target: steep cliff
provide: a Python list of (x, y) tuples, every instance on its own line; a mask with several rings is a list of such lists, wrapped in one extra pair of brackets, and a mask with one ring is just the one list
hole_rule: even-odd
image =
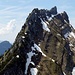
[(50, 10), (40, 9), (40, 10), (37, 8), (32, 11), (27, 18), (26, 21), (21, 30), (18, 34), (13, 45), (8, 51), (4, 53), (4, 55), (0, 57), (0, 75), (72, 75), (72, 71), (74, 66), (75, 66), (75, 33), (74, 33), (75, 31), (71, 24), (70, 24), (68, 15), (67, 14), (65, 11), (62, 13), (58, 13), (56, 7), (54, 7)]

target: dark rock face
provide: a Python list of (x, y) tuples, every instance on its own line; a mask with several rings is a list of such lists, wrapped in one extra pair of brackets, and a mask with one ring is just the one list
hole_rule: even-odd
[(0, 57), (0, 75), (66, 75), (72, 75), (72, 71), (74, 66), (75, 66), (75, 48), (75, 38), (74, 34), (75, 35), (73, 27), (69, 24), (69, 20), (68, 16), (66, 12), (61, 13), (57, 13), (57, 8), (55, 7), (50, 10), (40, 9), (42, 10), (36, 9), (34, 9), (29, 15), (25, 23), (20, 32), (19, 32), (13, 45), (5, 54), (4, 52), (4, 56)]

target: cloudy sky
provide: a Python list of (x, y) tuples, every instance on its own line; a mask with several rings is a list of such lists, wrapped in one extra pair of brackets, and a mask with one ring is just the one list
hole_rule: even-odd
[(70, 22), (73, 26), (75, 29), (75, 0), (0, 0), (0, 41), (8, 40), (9, 41), (12, 43), (13, 43), (16, 37), (16, 36), (25, 22), (26, 19), (28, 15), (32, 10), (33, 8), (37, 8), (41, 9), (43, 8), (47, 9), (51, 9), (52, 7), (57, 6), (58, 10), (58, 12), (62, 12), (65, 11), (67, 12), (69, 16)]

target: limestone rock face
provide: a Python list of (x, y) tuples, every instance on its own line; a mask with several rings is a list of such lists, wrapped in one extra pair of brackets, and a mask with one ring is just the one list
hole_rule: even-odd
[[(35, 8), (29, 15), (26, 20), (26, 21), (21, 30), (18, 34), (13, 45), (8, 51), (4, 53), (4, 55), (0, 57), (0, 75), (72, 75), (72, 71), (74, 66), (75, 66), (75, 31), (71, 24), (70, 24), (68, 15), (67, 14), (65, 11), (62, 13), (58, 13), (57, 10), (56, 6), (49, 10), (41, 9)], [(5, 61), (4, 59), (5, 57)]]

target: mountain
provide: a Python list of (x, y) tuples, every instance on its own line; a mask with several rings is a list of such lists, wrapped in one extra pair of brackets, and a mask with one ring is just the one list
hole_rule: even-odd
[(71, 24), (70, 23), (69, 18), (66, 12), (60, 13), (57, 12), (57, 7), (55, 6), (50, 10), (44, 9), (40, 9), (40, 10), (37, 8), (33, 9), (32, 11), (27, 18), (26, 21), (22, 27), (21, 31), (18, 34), (16, 38), (14, 43), (10, 49), (4, 53), (4, 55), (0, 57), (0, 75), (74, 75), (75, 61), (75, 31)]
[(0, 42), (0, 56), (2, 54), (11, 47), (11, 43), (10, 43), (7, 41), (2, 41), (4, 42)]

